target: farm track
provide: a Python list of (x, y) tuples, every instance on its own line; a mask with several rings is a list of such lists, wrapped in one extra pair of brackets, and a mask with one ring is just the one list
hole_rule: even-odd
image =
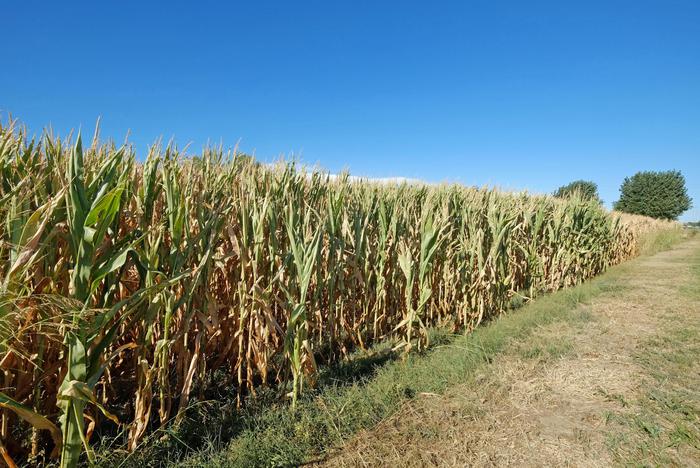
[(649, 466), (700, 466), (700, 238), (694, 238), (666, 252), (633, 261), (627, 274), (609, 291), (578, 308), (586, 320), (555, 322), (537, 330), (531, 337), (511, 342), (508, 351), (498, 356), (462, 384), (450, 388), (442, 395), (426, 394), (410, 402), (389, 419), (351, 439), (325, 461), (325, 466), (596, 466), (626, 465)]

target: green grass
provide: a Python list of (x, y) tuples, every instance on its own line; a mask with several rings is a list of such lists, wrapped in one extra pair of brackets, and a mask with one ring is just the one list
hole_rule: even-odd
[(647, 373), (643, 381), (645, 390), (635, 405), (635, 411), (610, 414), (608, 418), (611, 429), (608, 436), (608, 446), (616, 461), (627, 466), (656, 466), (683, 465), (685, 460), (684, 451), (695, 451), (697, 457), (700, 451), (700, 391), (698, 384), (700, 349), (700, 327), (695, 326), (691, 329), (687, 328), (673, 330), (644, 344), (637, 358)]
[(652, 255), (659, 252), (670, 249), (671, 247), (684, 239), (691, 238), (698, 234), (698, 230), (685, 228), (679, 229), (670, 230), (653, 231), (644, 235), (640, 240), (640, 247), (639, 247), (641, 255)]

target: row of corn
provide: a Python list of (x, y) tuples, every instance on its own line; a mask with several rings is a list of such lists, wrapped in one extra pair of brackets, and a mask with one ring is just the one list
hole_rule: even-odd
[(90, 441), (96, 430), (115, 423), (128, 433), (129, 448), (134, 449), (147, 432), (179, 421), (196, 387), (213, 371), (222, 371), (239, 395), (253, 394), (264, 385), (288, 391), (293, 405), (304, 388), (313, 385), (318, 365), (343, 358), (348, 352), (388, 338), (404, 351), (429, 345), (427, 329), (437, 324), (468, 332), (486, 318), (501, 313), (515, 296), (529, 298), (538, 293), (577, 284), (636, 254), (636, 231), (593, 202), (505, 193), (456, 185), (435, 186), (362, 182), (302, 171), (287, 163), (269, 167), (218, 149), (205, 149), (201, 156), (186, 158), (172, 146), (153, 145), (144, 161), (139, 161), (131, 148), (99, 143), (97, 137), (85, 145), (45, 134), (34, 140), (12, 123), (0, 130), (0, 453), (9, 466), (16, 460), (44, 460), (59, 456), (63, 467), (94, 459)]

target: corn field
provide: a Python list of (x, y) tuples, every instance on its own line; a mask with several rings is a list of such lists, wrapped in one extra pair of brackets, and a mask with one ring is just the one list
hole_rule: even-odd
[(115, 424), (127, 432), (130, 450), (151, 430), (176, 423), (193, 399), (193, 389), (209, 372), (222, 371), (239, 395), (253, 395), (267, 385), (288, 393), (292, 408), (303, 390), (313, 385), (318, 366), (341, 359), (351, 351), (390, 338), (403, 353), (429, 346), (427, 328), (440, 324), (465, 333), (506, 309), (514, 296), (528, 297), (577, 284), (636, 254), (637, 231), (593, 202), (516, 194), (452, 185), (382, 184), (306, 172), (289, 162), (266, 166), (214, 147), (187, 158), (173, 146), (152, 145), (145, 160), (138, 160), (131, 147), (98, 142), (97, 134), (89, 144), (48, 134), (32, 139), (12, 121), (0, 129), (0, 445), (4, 462), (58, 459), (63, 467), (94, 460), (90, 439), (97, 428)]

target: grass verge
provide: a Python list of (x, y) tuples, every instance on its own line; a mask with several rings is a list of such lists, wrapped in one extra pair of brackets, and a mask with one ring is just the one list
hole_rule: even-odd
[(639, 242), (639, 249), (640, 255), (652, 255), (659, 252), (670, 249), (674, 245), (685, 239), (693, 237), (698, 234), (698, 230), (678, 227), (677, 229), (669, 229), (649, 232), (643, 235)]
[(666, 311), (662, 318), (662, 325), (655, 336), (641, 344), (633, 358), (643, 371), (639, 394), (630, 405), (631, 410), (606, 413), (608, 430), (607, 445), (616, 462), (626, 466), (686, 466), (700, 462), (700, 289), (700, 257), (696, 256), (690, 266), (694, 281), (679, 288), (685, 301), (682, 307)]

